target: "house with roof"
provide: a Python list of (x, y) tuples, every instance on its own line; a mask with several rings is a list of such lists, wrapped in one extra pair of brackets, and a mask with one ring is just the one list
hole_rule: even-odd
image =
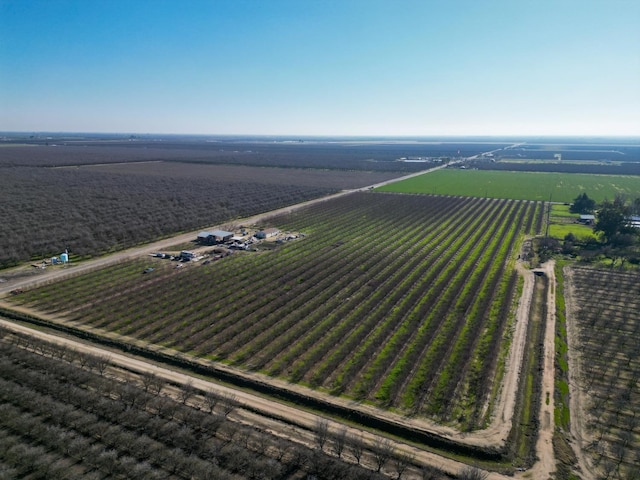
[(212, 245), (229, 241), (235, 235), (231, 232), (220, 230), (214, 230), (212, 231), (204, 231), (199, 233), (196, 240), (199, 244)]

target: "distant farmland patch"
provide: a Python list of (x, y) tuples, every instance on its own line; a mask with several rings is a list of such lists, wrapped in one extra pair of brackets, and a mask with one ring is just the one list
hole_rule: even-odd
[(445, 169), (411, 178), (379, 188), (381, 191), (478, 197), (549, 201), (570, 203), (578, 194), (585, 192), (592, 198), (599, 202), (607, 198), (612, 200), (617, 194), (636, 195), (640, 190), (640, 177), (628, 176), (525, 172), (487, 171), (455, 169)]

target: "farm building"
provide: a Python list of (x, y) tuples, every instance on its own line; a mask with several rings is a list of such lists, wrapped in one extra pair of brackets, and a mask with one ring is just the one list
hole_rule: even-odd
[(257, 232), (254, 236), (259, 239), (265, 239), (277, 236), (280, 232), (280, 230), (276, 228), (266, 228), (268, 229), (261, 230)]
[(204, 231), (199, 233), (197, 237), (197, 242), (204, 244), (210, 244), (222, 243), (231, 240), (234, 235), (230, 232), (219, 230), (215, 230), (211, 231)]
[(579, 222), (584, 224), (587, 225), (592, 225), (595, 221), (595, 216), (591, 214), (581, 214), (579, 220)]

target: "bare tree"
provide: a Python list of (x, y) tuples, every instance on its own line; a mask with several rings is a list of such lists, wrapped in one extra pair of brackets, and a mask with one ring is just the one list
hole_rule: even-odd
[(393, 459), (393, 464), (395, 471), (397, 475), (396, 479), (400, 480), (405, 471), (412, 465), (416, 455), (399, 452)]
[(179, 389), (178, 396), (181, 402), (186, 405), (189, 399), (196, 395), (196, 390), (191, 381), (190, 381), (185, 384)]
[(344, 451), (347, 433), (346, 427), (341, 427), (330, 436), (332, 441), (331, 446), (331, 451), (339, 458), (341, 458), (343, 451)]
[(273, 456), (278, 462), (282, 462), (284, 457), (286, 456), (290, 448), (290, 444), (286, 441), (277, 437), (273, 446)]
[(428, 465), (426, 465), (421, 468), (420, 472), (422, 480), (437, 480), (440, 476), (440, 471), (435, 467)]
[(137, 387), (129, 384), (123, 384), (120, 390), (120, 398), (123, 403), (130, 407), (134, 407), (140, 404), (142, 399), (144, 396), (144, 392)]
[(360, 464), (364, 449), (364, 444), (362, 438), (358, 435), (349, 435), (347, 438), (347, 448), (356, 461), (358, 465)]
[(81, 367), (81, 368), (85, 368), (89, 363), (91, 359), (91, 356), (83, 352), (79, 352), (78, 355), (78, 360)]
[(467, 466), (460, 472), (458, 476), (458, 480), (484, 480), (488, 477), (488, 473), (481, 470), (475, 467)]
[(376, 471), (379, 472), (381, 471), (387, 461), (393, 456), (394, 452), (394, 448), (390, 440), (386, 438), (378, 437), (374, 442), (371, 449), (375, 460), (376, 467)]
[(102, 377), (108, 367), (111, 363), (111, 358), (107, 356), (96, 356), (92, 358), (91, 367), (95, 368)]
[(239, 401), (237, 396), (228, 392), (227, 394), (222, 395), (220, 399), (220, 403), (222, 410), (223, 415), (226, 417), (232, 413), (239, 405)]
[(204, 397), (204, 401), (209, 413), (212, 413), (215, 407), (220, 400), (220, 396), (217, 392), (210, 390), (209, 390), (205, 393)]
[(327, 440), (328, 436), (328, 421), (322, 418), (318, 418), (315, 424), (314, 435), (315, 443), (317, 448), (322, 451)]
[(154, 395), (159, 395), (164, 385), (164, 381), (159, 378), (155, 373), (151, 372), (144, 372), (141, 379), (142, 380), (143, 390)]
[(266, 454), (268, 450), (271, 446), (271, 440), (266, 432), (259, 430), (254, 438), (255, 440), (255, 446), (254, 450), (258, 455), (262, 456)]

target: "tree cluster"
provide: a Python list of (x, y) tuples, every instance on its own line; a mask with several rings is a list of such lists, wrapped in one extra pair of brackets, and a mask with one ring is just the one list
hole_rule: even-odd
[(124, 142), (110, 141), (102, 143), (94, 141), (84, 143), (75, 141), (73, 145), (58, 144), (53, 147), (41, 141), (32, 142), (38, 146), (28, 148), (3, 145), (0, 166), (59, 166), (133, 162), (163, 161), (225, 165), (244, 165), (264, 167), (296, 168), (369, 172), (416, 172), (424, 169), (424, 162), (401, 162), (396, 160), (403, 157), (420, 157), (439, 158), (466, 157), (478, 154), (489, 149), (495, 149), (508, 145), (504, 143), (493, 144), (464, 142), (456, 143), (369, 143), (311, 142), (287, 143), (268, 141), (263, 142), (221, 141), (213, 142), (177, 140)]
[(630, 225), (630, 218), (632, 211), (631, 206), (623, 196), (617, 196), (613, 201), (606, 200), (600, 204), (597, 213), (595, 226), (594, 230), (603, 234), (606, 243), (618, 246), (630, 246), (634, 241), (635, 231)]
[(640, 263), (640, 253), (638, 249), (640, 242), (640, 228), (635, 227), (632, 223), (632, 217), (640, 212), (640, 197), (629, 200), (620, 194), (612, 200), (605, 200), (598, 205), (584, 193), (576, 197), (570, 209), (574, 213), (589, 213), (595, 210), (595, 217), (594, 232), (600, 234), (600, 243), (596, 240), (580, 240), (571, 233), (565, 236), (562, 248), (563, 253), (574, 254), (580, 251), (581, 257), (586, 260), (599, 255), (611, 258), (614, 264), (620, 258), (623, 263), (627, 260), (633, 263)]
[(596, 205), (596, 201), (590, 198), (586, 193), (582, 193), (576, 197), (571, 205), (569, 210), (571, 213), (586, 214), (592, 213)]

